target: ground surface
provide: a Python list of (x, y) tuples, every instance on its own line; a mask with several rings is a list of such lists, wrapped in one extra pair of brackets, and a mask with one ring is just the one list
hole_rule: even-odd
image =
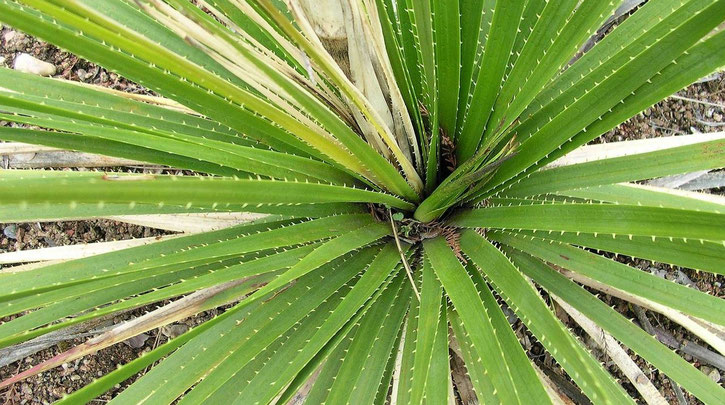
[[(172, 329), (150, 331), (144, 337), (103, 350), (98, 353), (31, 378), (0, 393), (0, 404), (24, 404), (49, 403), (126, 363), (168, 339), (167, 335), (171, 335), (204, 321), (216, 314), (211, 311), (179, 323)], [(725, 79), (721, 76), (702, 83), (695, 84), (677, 94), (683, 97), (707, 102), (703, 103), (670, 98), (652, 107), (601, 137), (597, 142), (608, 142), (702, 132), (725, 131), (724, 108), (708, 104), (725, 105)], [(96, 221), (20, 224), (0, 224), (0, 252), (33, 249), (43, 247), (144, 237), (163, 234), (161, 231), (112, 221), (100, 220)], [(26, 52), (57, 67), (57, 77), (101, 85), (124, 91), (146, 93), (145, 89), (72, 55), (6, 27), (0, 30), (0, 65), (11, 66), (18, 52)], [(724, 278), (688, 270), (653, 264), (649, 262), (620, 257), (617, 259), (641, 269), (720, 297), (725, 297), (723, 288)], [(514, 327), (524, 346), (540, 367), (556, 375), (564, 374), (549, 354), (544, 352), (542, 347), (516, 320)], [(64, 342), (0, 369), (0, 380), (5, 378), (51, 357), (85, 339), (76, 339)], [(632, 356), (671, 403), (677, 402), (669, 380), (633, 354)], [(686, 339), (701, 343), (683, 329), (651, 314), (652, 323), (666, 330), (680, 341)], [(609, 297), (602, 297), (606, 302), (630, 318), (636, 319), (632, 309), (623, 301)], [(156, 308), (152, 306), (109, 319), (107, 323), (115, 323)], [(724, 370), (716, 371), (685, 354), (686, 359), (716, 378)], [(96, 403), (106, 402), (124, 387), (118, 385), (114, 390), (97, 399)], [(618, 370), (596, 349), (601, 358), (622, 381)], [(583, 336), (583, 332), (562, 314), (562, 320), (569, 323), (575, 331)], [(695, 399), (686, 394), (689, 403), (698, 403)], [(633, 393), (631, 385), (625, 383), (625, 388)], [(12, 125), (1, 120), (0, 125)], [(590, 343), (590, 339), (585, 336), (584, 341)]]

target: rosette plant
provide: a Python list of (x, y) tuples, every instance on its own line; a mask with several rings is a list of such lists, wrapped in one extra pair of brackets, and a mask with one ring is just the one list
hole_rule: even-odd
[[(1, 21), (50, 42), (149, 88), (155, 95), (129, 94), (90, 85), (0, 70), (0, 119), (27, 125), (0, 128), (0, 139), (127, 158), (184, 170), (174, 175), (84, 171), (10, 170), (0, 171), (0, 222), (191, 213), (254, 213), (256, 221), (85, 258), (0, 273), (0, 346), (8, 347), (101, 317), (160, 302), (170, 303), (122, 324), (0, 383), (2, 387), (158, 327), (226, 304), (221, 314), (156, 348), (66, 397), (63, 402), (81, 404), (154, 365), (111, 403), (185, 404), (350, 403), (444, 404), (458, 401), (467, 382), (480, 403), (539, 404), (561, 401), (559, 389), (525, 351), (509, 321), (524, 328), (592, 403), (628, 403), (639, 397), (656, 404), (664, 399), (619, 343), (706, 404), (724, 403), (725, 390), (687, 361), (599, 298), (605, 293), (670, 318), (717, 351), (725, 354), (725, 301), (614, 260), (608, 252), (725, 275), (725, 205), (721, 197), (645, 185), (642, 180), (725, 167), (725, 139), (720, 133), (584, 146), (620, 123), (725, 64), (725, 34), (716, 30), (725, 20), (724, 0), (649, 0), (608, 33), (590, 40), (622, 2), (595, 0), (102, 0), (0, 0)], [(605, 339), (624, 377), (631, 380), (629, 393), (556, 313), (555, 304), (595, 337)], [(465, 363), (463, 379), (452, 378), (455, 359)]]

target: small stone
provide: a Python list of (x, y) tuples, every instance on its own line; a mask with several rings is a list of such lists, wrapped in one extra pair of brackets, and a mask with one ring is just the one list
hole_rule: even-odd
[(76, 381), (81, 380), (81, 377), (79, 375), (75, 374), (71, 376), (71, 381)]
[(649, 272), (652, 274), (661, 278), (666, 278), (667, 274), (667, 271), (662, 269), (659, 269), (655, 267), (651, 266), (650, 268), (649, 266)]
[(8, 44), (13, 41), (18, 34), (16, 31), (10, 30), (3, 35), (3, 39), (6, 44)]
[(15, 58), (14, 69), (22, 72), (34, 74), (42, 76), (51, 76), (56, 73), (56, 69), (54, 65), (40, 60), (26, 53), (21, 53)]
[(89, 75), (87, 71), (81, 68), (79, 68), (76, 72), (80, 80), (86, 80)]
[(721, 375), (717, 369), (713, 367), (703, 366), (700, 370), (716, 383), (719, 383), (721, 379)]
[(3, 37), (4, 43), (4, 49), (8, 52), (21, 52), (27, 49), (32, 42), (30, 38), (23, 33), (11, 30), (5, 33)]
[(3, 234), (10, 239), (16, 240), (17, 238), (17, 226), (12, 224), (11, 225), (7, 225), (3, 230)]
[(175, 325), (168, 325), (163, 327), (161, 331), (163, 335), (171, 339), (173, 339), (185, 333), (189, 330), (189, 327), (183, 324), (177, 324)]
[(4, 56), (0, 56), (0, 65), (4, 65), (5, 63), (6, 58)]
[(679, 270), (677, 270), (677, 275), (675, 279), (676, 282), (680, 284), (690, 286), (696, 288), (696, 284), (683, 272)]
[(714, 113), (713, 116), (713, 120), (717, 122), (722, 122), (723, 118), (723, 114), (719, 113)]
[(144, 346), (146, 341), (150, 336), (144, 333), (141, 334), (122, 341), (124, 343), (130, 347), (135, 349), (140, 348)]

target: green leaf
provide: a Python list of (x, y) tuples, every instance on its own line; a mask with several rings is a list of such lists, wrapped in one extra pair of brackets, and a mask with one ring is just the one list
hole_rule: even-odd
[(261, 250), (306, 243), (337, 236), (370, 224), (369, 215), (342, 215), (294, 224), (289, 221), (267, 224), (250, 224), (218, 231), (177, 238), (143, 246), (53, 265), (24, 272), (1, 274), (0, 295), (4, 301), (9, 298), (37, 293), (90, 280), (114, 276), (129, 272), (137, 272), (156, 267), (179, 263), (191, 264), (200, 262), (204, 263), (237, 256)]
[[(688, 14), (685, 21), (662, 37), (642, 52), (636, 55), (618, 69), (596, 84), (584, 95), (547, 117), (546, 123), (532, 131), (524, 131), (520, 127), (515, 130), (520, 138), (521, 145), (516, 156), (504, 164), (489, 183), (493, 185), (497, 185), (509, 179), (539, 161), (565, 143), (583, 129), (591, 130), (588, 126), (601, 117), (645, 83), (656, 75), (678, 57), (682, 55), (721, 22), (725, 16), (725, 5), (716, 1), (708, 1), (708, 5), (701, 8), (697, 14)], [(600, 132), (596, 131), (593, 136), (597, 136)]]
[(489, 121), (497, 125), (486, 128), (486, 135), (491, 135), (496, 129), (502, 119), (504, 128), (519, 117), (522, 103), (528, 103), (531, 97), (543, 87), (547, 77), (551, 77), (571, 55), (576, 49), (572, 44), (582, 42), (592, 26), (600, 20), (595, 13), (606, 14), (601, 11), (612, 6), (601, 1), (585, 1), (567, 0), (555, 2), (539, 0), (527, 2), (514, 49), (515, 62), (512, 62)]
[[(231, 366), (240, 368), (280, 334), (286, 331), (299, 320), (334, 294), (355, 276), (367, 259), (372, 259), (373, 251), (369, 250), (366, 254), (362, 254), (348, 266), (341, 266), (342, 260), (308, 275), (273, 299), (265, 301), (259, 306), (244, 316), (243, 305), (248, 305), (245, 299), (236, 310), (237, 314), (187, 344), (114, 399), (118, 403), (169, 403), (175, 399), (213, 367), (215, 376), (221, 374)], [(225, 379), (205, 379), (196, 387), (200, 390), (192, 395), (197, 398), (208, 388), (209, 384), (220, 385)], [(194, 356), (194, 361), (189, 361), (189, 353), (204, 351), (204, 356)], [(170, 372), (181, 369), (185, 371), (169, 379)], [(155, 389), (160, 383), (164, 383), (164, 390)], [(231, 363), (227, 360), (237, 358), (238, 362)], [(318, 282), (323, 278), (327, 279), (325, 283)]]
[[(350, 396), (350, 403), (359, 405), (374, 403), (379, 392), (384, 391), (384, 395), (387, 396), (397, 352), (397, 348), (400, 340), (404, 318), (411, 300), (411, 288), (403, 281), (402, 288), (406, 291), (399, 294), (389, 311), (383, 316), (384, 322), (375, 336), (372, 348), (362, 366), (360, 375), (355, 383)], [(360, 367), (359, 364), (352, 363), (351, 367)], [(372, 389), (376, 386), (378, 390)], [(380, 361), (386, 359), (388, 361)]]
[(611, 203), (682, 209), (687, 210), (708, 212), (718, 214), (725, 214), (725, 198), (714, 195), (662, 188), (636, 184), (628, 184), (624, 183), (561, 192), (556, 194), (578, 198), (603, 201)]
[(423, 263), (423, 277), (416, 335), (411, 391), (409, 403), (414, 404), (422, 404), (425, 394), (428, 390), (427, 383), (431, 377), (429, 373), (433, 372), (432, 367), (435, 345), (437, 341), (441, 314), (443, 290), (428, 260)]
[[(412, 395), (412, 389), (413, 375), (414, 371), (413, 366), (415, 359), (415, 351), (417, 339), (418, 328), (417, 328), (420, 312), (420, 300), (412, 300), (410, 304), (406, 319), (403, 338), (398, 348), (400, 354), (396, 353), (396, 360), (400, 357), (400, 366), (395, 368), (398, 370), (398, 378), (397, 391), (394, 389), (391, 396), (395, 396), (397, 403), (409, 403)], [(420, 288), (421, 284), (422, 272), (420, 272), (414, 280), (416, 283), (416, 288)]]
[(443, 131), (450, 137), (454, 136), (456, 128), (461, 69), (461, 31), (459, 26), (461, 16), (459, 1), (433, 0), (434, 41), (435, 53), (437, 102), (438, 120)]
[(612, 252), (679, 266), (721, 274), (725, 274), (725, 248), (722, 244), (708, 241), (687, 241), (680, 239), (672, 239), (658, 238), (653, 241), (650, 237), (635, 236), (631, 238), (624, 236), (614, 238), (610, 235), (597, 235), (586, 233), (560, 233), (517, 231), (517, 234), (559, 241), (573, 245)]
[[(378, 289), (382, 289), (381, 296), (391, 294), (387, 289), (396, 290), (395, 283), (382, 285), (384, 281), (397, 266), (400, 258), (396, 246), (388, 244), (338, 306), (328, 317), (327, 321), (308, 339), (297, 349), (281, 362), (273, 367), (267, 367), (260, 372), (240, 395), (236, 402), (243, 403), (258, 401), (263, 402), (271, 401), (298, 372), (309, 362), (328, 340), (332, 338), (374, 294)], [(399, 276), (396, 280), (403, 281), (403, 277)]]
[[(366, 403), (371, 402), (376, 392), (375, 388), (382, 375), (377, 376), (376, 381), (369, 381), (368, 386), (358, 383), (363, 377), (363, 373), (367, 372), (365, 365), (372, 365), (370, 356), (374, 351), (379, 333), (386, 332), (385, 327), (388, 316), (392, 311), (397, 321), (402, 321), (403, 310), (407, 307), (408, 293), (401, 296), (399, 291), (394, 289), (376, 300), (360, 321), (360, 325), (355, 334), (351, 337), (352, 341), (342, 361), (342, 365), (335, 377), (325, 402), (330, 403), (351, 403), (355, 402)], [(362, 390), (368, 398), (368, 402), (364, 401), (355, 395), (355, 390)], [(376, 368), (382, 373), (385, 363), (380, 362), (379, 359), (371, 359), (379, 365)], [(399, 289), (405, 278), (401, 273), (398, 277), (397, 285)], [(388, 336), (394, 338), (397, 334), (398, 329), (389, 331)], [(389, 356), (389, 351), (383, 355), (384, 359)], [(398, 322), (397, 327), (401, 326)]]
[(662, 344), (636, 325), (593, 295), (540, 261), (518, 251), (508, 250), (513, 261), (522, 272), (542, 286), (550, 293), (554, 294), (573, 306), (595, 322), (632, 350), (680, 384), (694, 395), (706, 403), (716, 403), (723, 395), (723, 389), (694, 367), (674, 352)]
[[(688, 0), (679, 3), (659, 2), (648, 2), (640, 5), (638, 9), (617, 25), (589, 50), (556, 77), (536, 95), (535, 99), (528, 105), (522, 116), (526, 118), (530, 117), (540, 109), (565, 93), (574, 93), (576, 85), (583, 80), (588, 81), (597, 76), (627, 62), (629, 57), (642, 51), (656, 39), (666, 34), (668, 30), (677, 26), (682, 20), (684, 11), (691, 13), (704, 5), (704, 2)], [(576, 91), (581, 95), (581, 86)]]
[[(498, 314), (506, 321), (497, 305), (495, 308), (486, 307), (473, 283), (443, 237), (424, 241), (426, 255), (460, 317), (467, 332), (475, 351), (482, 359), (486, 371), (503, 403), (525, 403), (522, 401), (534, 401), (539, 404), (551, 402), (523, 350), (508, 326), (509, 333), (495, 332), (495, 326)], [(510, 351), (504, 351), (504, 348), (516, 348)]]
[(404, 58), (404, 50), (401, 44), (402, 40), (400, 33), (400, 24), (404, 19), (403, 15), (398, 21), (395, 16), (395, 6), (391, 0), (375, 0), (380, 18), (381, 27), (385, 41), (385, 46), (390, 63), (398, 86), (409, 114), (415, 126), (418, 142), (425, 153), (425, 135), (423, 120), (418, 105), (418, 99), (411, 78), (411, 69), (417, 69), (417, 64), (410, 66), (410, 62)]
[(474, 231), (468, 230), (461, 235), (461, 247), (465, 253), (482, 272), (523, 322), (562, 366), (589, 398), (600, 401), (614, 403), (630, 402), (631, 400), (612, 377), (552, 313), (535, 290), (519, 272), (517, 268), (493, 245)]
[[(64, 149), (95, 153), (122, 158), (131, 158), (135, 160), (219, 175), (224, 176), (236, 176), (247, 177), (249, 173), (224, 165), (196, 159), (191, 157), (178, 155), (168, 152), (164, 152), (149, 148), (111, 140), (97, 138), (90, 136), (60, 132), (19, 128), (1, 127), (0, 132), (0, 140), (20, 142), (47, 146)], [(37, 121), (24, 119), (17, 121), (33, 122)], [(96, 131), (105, 131), (105, 128), (98, 127)], [(40, 122), (36, 124), (49, 126)]]
[(446, 309), (443, 303), (440, 310), (440, 314), (434, 341), (428, 377), (426, 384), (425, 402), (432, 404), (442, 404), (449, 403), (454, 397), (450, 365), (448, 331), (448, 321), (446, 315)]
[[(165, 48), (147, 36), (151, 34), (144, 29), (139, 32), (106, 17), (103, 12), (71, 3), (61, 8), (49, 5), (38, 0), (26, 0), (30, 4), (61, 22), (75, 27), (89, 37), (105, 37), (108, 44), (126, 50), (136, 58), (149, 61), (154, 61), (154, 65), (185, 78), (214, 93), (222, 95), (233, 104), (223, 101), (226, 106), (242, 106), (271, 121), (256, 119), (261, 128), (272, 127), (272, 121), (287, 131), (287, 137), (291, 134), (308, 143), (329, 159), (355, 172), (368, 174), (376, 180), (386, 183), (385, 187), (415, 200), (415, 193), (398, 172), (380, 155), (354, 133), (337, 117), (302, 91), (291, 92), (297, 102), (314, 111), (323, 126), (336, 125), (336, 140), (306, 125), (276, 106), (245, 88), (214, 74), (192, 60)], [(272, 80), (279, 79), (279, 74), (265, 64), (258, 64), (257, 68), (265, 70)], [(110, 66), (118, 66), (119, 57), (107, 48), (102, 48), (102, 53), (114, 55), (108, 61)], [(142, 76), (148, 77), (151, 70), (146, 63)], [(158, 79), (161, 83), (170, 81), (168, 77)], [(341, 148), (337, 140), (341, 141), (347, 148)], [(207, 104), (220, 104), (218, 99)], [(72, 43), (69, 49), (78, 49)], [(218, 111), (209, 115), (217, 117)], [(114, 34), (123, 31), (123, 36)], [(285, 85), (278, 80), (277, 85)], [(288, 86), (296, 86), (289, 81)], [(415, 173), (407, 173), (415, 178)]]
[(677, 310), (689, 315), (701, 318), (719, 325), (723, 323), (722, 315), (725, 311), (725, 302), (718, 298), (687, 287), (593, 253), (561, 243), (537, 238), (527, 238), (507, 233), (498, 233), (492, 236), (496, 241), (510, 245), (542, 259), (548, 262), (598, 281), (609, 286)]
[(486, 42), (480, 71), (474, 89), (469, 109), (458, 139), (457, 155), (459, 161), (464, 161), (470, 158), (477, 150), (486, 126), (497, 126), (498, 123), (488, 122), (501, 86), (518, 31), (525, 3), (524, 1), (510, 2), (496, 2), (489, 35)]
[(184, 205), (189, 207), (210, 208), (223, 207), (227, 204), (248, 204), (244, 210), (254, 211), (255, 206), (274, 205), (292, 205), (310, 203), (349, 202), (368, 202), (384, 204), (405, 210), (412, 210), (415, 206), (394, 196), (368, 190), (333, 185), (265, 180), (199, 177), (148, 175), (111, 175), (101, 174), (80, 176), (70, 171), (61, 181), (57, 178), (29, 177), (12, 175), (6, 171), (0, 174), (0, 192), (4, 195), (3, 204), (23, 204), (66, 203), (70, 205), (86, 203), (104, 204), (109, 203), (127, 203), (132, 207), (136, 204)]
[[(325, 402), (328, 397), (331, 388), (341, 368), (347, 352), (352, 343), (353, 338), (360, 326), (358, 321), (340, 341), (332, 352), (324, 359), (324, 363), (319, 367), (319, 372), (314, 379), (312, 387), (306, 397), (304, 402), (321, 404)], [(281, 399), (288, 400), (294, 394), (287, 394), (290, 388), (287, 388)], [(299, 377), (299, 375), (295, 378), (295, 382)], [(292, 385), (295, 385), (293, 380)]]
[(364, 247), (390, 234), (387, 224), (377, 223), (373, 223), (357, 230), (346, 233), (322, 244), (289, 269), (289, 270), (259, 289), (251, 299), (262, 298), (266, 293), (274, 291), (312, 271), (347, 253)]
[[(385, 369), (376, 394), (373, 403), (377, 405), (384, 405), (388, 399), (392, 383), (396, 365), (396, 361), (398, 357), (398, 349), (400, 346), (405, 330), (405, 318), (408, 308), (405, 308), (403, 314), (403, 323), (400, 328), (397, 336), (392, 345), (392, 349), (385, 365)], [(379, 357), (374, 359), (378, 364), (381, 357)]]
[[(12, 20), (14, 26), (41, 38), (50, 39), (55, 43), (80, 55), (117, 71), (141, 84), (161, 93), (174, 95), (174, 99), (189, 107), (254, 139), (260, 140), (281, 150), (287, 150), (291, 147), (296, 150), (302, 150), (317, 156), (322, 156), (308, 145), (291, 136), (280, 128), (269, 125), (264, 119), (209, 92), (171, 75), (156, 66), (142, 60), (137, 55), (111, 51), (108, 46), (89, 35), (79, 36), (65, 24), (28, 7), (22, 7), (18, 4), (7, 0), (3, 0), (0, 6), (8, 20)], [(152, 27), (157, 30), (160, 26), (142, 14), (136, 13), (140, 26), (147, 30)], [(104, 7), (123, 3), (109, 3), (103, 2)], [(171, 37), (165, 33), (165, 40)], [(120, 10), (127, 14), (129, 10)], [(38, 25), (38, 21), (45, 22)]]
[(541, 170), (522, 180), (504, 192), (506, 196), (519, 197), (584, 188), (588, 188), (602, 185), (641, 180), (703, 170), (709, 170), (721, 167), (725, 158), (725, 138), (708, 142), (704, 142), (646, 153), (637, 154)]
[(462, 227), (481, 228), (485, 227), (503, 229), (545, 230), (549, 231), (641, 236), (691, 239), (700, 240), (725, 241), (725, 215), (706, 212), (701, 212), (678, 209), (623, 205), (597, 204), (561, 204), (557, 203), (522, 206), (492, 207), (463, 211), (457, 214), (451, 219), (451, 223)]
[[(424, 92), (423, 88), (424, 80), (424, 72), (422, 72), (422, 64), (417, 37), (417, 27), (415, 24), (414, 10), (410, 7), (410, 0), (392, 2), (396, 7), (396, 13), (400, 42), (400, 47), (405, 67), (410, 79), (415, 98), (414, 100), (422, 103), (424, 98)], [(413, 108), (418, 108), (417, 103)]]
[[(363, 156), (370, 159), (368, 163), (377, 162), (377, 164), (367, 166), (363, 165), (363, 169), (376, 171), (380, 174), (380, 169), (388, 169), (388, 173), (393, 176), (394, 188), (390, 190), (413, 200), (419, 199), (418, 194), (423, 186), (422, 182), (411, 162), (403, 153), (393, 136), (364, 96), (347, 78), (328, 53), (312, 43), (268, 0), (254, 0), (254, 3), (264, 10), (280, 29), (294, 41), (330, 79), (347, 98), (357, 107), (357, 111), (363, 115), (367, 121), (375, 130), (376, 134), (389, 149), (408, 180), (400, 182), (403, 178), (397, 171), (390, 171), (391, 165), (367, 143), (346, 127), (347, 131), (332, 131), (349, 149), (354, 151), (354, 157)], [(304, 92), (300, 92), (299, 96), (304, 96)], [(338, 117), (332, 116), (341, 122)], [(344, 139), (340, 137), (346, 135)]]
[(471, 381), (477, 397), (481, 403), (490, 404), (495, 404), (500, 403), (495, 389), (483, 366), (481, 358), (475, 349), (469, 335), (465, 330), (459, 315), (451, 306), (447, 311), (452, 331), (461, 350), (461, 354), (466, 366), (467, 373)]
[[(28, 330), (58, 318), (117, 299), (157, 287), (158, 282), (164, 283), (178, 280), (179, 277), (172, 274), (167, 277), (148, 278), (145, 284), (138, 281), (122, 284), (115, 279), (111, 279), (110, 289), (103, 289), (95, 293), (89, 293), (82, 296), (68, 298), (64, 301), (17, 319), (13, 322), (0, 325), (2, 329), (6, 330), (8, 336), (0, 341), (4, 345), (32, 337)], [(382, 224), (372, 224), (359, 230), (347, 233), (317, 247), (293, 265), (285, 272), (272, 279), (266, 280), (265, 284), (244, 301), (248, 304), (254, 301), (321, 266), (352, 250), (362, 247), (388, 233), (388, 227)], [(56, 324), (48, 328), (34, 331), (34, 334), (59, 328), (64, 325)], [(92, 292), (93, 287), (90, 283), (81, 285)], [(181, 268), (187, 267), (188, 263), (180, 262)], [(193, 274), (183, 275), (183, 271), (180, 277), (189, 277)], [(110, 283), (104, 282), (103, 286), (108, 287)], [(37, 301), (37, 297), (31, 297), (30, 300)], [(147, 266), (145, 273), (150, 272)], [(108, 293), (116, 295), (108, 297)], [(63, 296), (64, 290), (59, 293)]]
[[(411, 25), (414, 42), (413, 43), (420, 66), (422, 83), (421, 81), (422, 96), (421, 100), (428, 111), (434, 115), (438, 108), (437, 89), (437, 74), (436, 45), (438, 42), (437, 37), (434, 37), (435, 24), (433, 10), (434, 5), (432, 1), (420, 1), (404, 0)], [(437, 125), (437, 122), (432, 122), (432, 126)]]
[[(629, 118), (702, 77), (711, 73), (720, 67), (724, 62), (717, 50), (725, 46), (725, 32), (720, 32), (688, 49), (686, 53), (678, 57), (670, 64), (624, 99), (622, 103), (617, 104), (609, 111), (568, 140), (528, 169), (518, 173), (511, 179), (503, 182), (501, 186), (493, 187), (493, 183), (487, 187), (473, 200), (478, 201), (485, 196), (489, 196), (522, 179), (534, 171), (551, 163), (602, 134), (612, 129)], [(638, 25), (637, 30), (643, 29)]]
[(216, 325), (228, 319), (237, 312), (235, 311), (228, 311), (191, 329), (187, 332), (171, 340), (133, 360), (125, 364), (113, 371), (93, 381), (87, 385), (62, 398), (57, 402), (60, 404), (69, 404), (86, 403), (108, 391), (115, 385), (132, 377), (149, 366), (170, 354), (194, 338), (205, 333)]

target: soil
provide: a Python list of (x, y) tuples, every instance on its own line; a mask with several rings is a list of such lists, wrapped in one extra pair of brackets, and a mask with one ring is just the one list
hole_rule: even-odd
[[(719, 75), (680, 91), (678, 96), (706, 103), (669, 98), (650, 108), (599, 138), (596, 143), (725, 130), (725, 108), (708, 104), (725, 105), (725, 77)], [(157, 329), (139, 338), (119, 344), (26, 380), (0, 393), (0, 404), (48, 404), (126, 363), (166, 341), (168, 337)], [(0, 252), (163, 235), (164, 231), (106, 220), (21, 224), (0, 224)], [(148, 90), (71, 54), (4, 26), (0, 31), (0, 65), (11, 66), (18, 52), (26, 52), (57, 67), (57, 77), (91, 83), (129, 92), (151, 94)], [(725, 297), (725, 292), (722, 287), (725, 277), (619, 256), (617, 260), (719, 297)], [(556, 362), (518, 320), (512, 318), (514, 329), (531, 357), (544, 369), (568, 379)], [(82, 342), (83, 338), (64, 342), (0, 369), (0, 381)], [(618, 369), (562, 311), (560, 318), (591, 347), (593, 351), (636, 399), (637, 394)], [(671, 403), (678, 403), (668, 378), (630, 352), (641, 368)], [(686, 330), (650, 312), (650, 318), (654, 324), (665, 329), (681, 341), (685, 339), (705, 345)], [(607, 296), (601, 296), (602, 300), (636, 322), (635, 314), (626, 302)], [(178, 323), (177, 328), (191, 327), (214, 317), (218, 310), (212, 310)], [(96, 399), (95, 403), (105, 403), (144, 373), (141, 373)], [(157, 308), (161, 303), (118, 316), (111, 321), (117, 323)], [(706, 367), (687, 355), (686, 359), (702, 370)], [(695, 398), (685, 392), (689, 404), (698, 403)], [(16, 125), (1, 121), (0, 125)]]
[(94, 84), (132, 93), (149, 94), (150, 92), (142, 86), (127, 80), (98, 66), (54, 46), (38, 40), (21, 32), (4, 27), (0, 31), (0, 58), (4, 58), (4, 66), (12, 67), (15, 57), (20, 53), (27, 53), (38, 59), (55, 65), (57, 73), (54, 77)]
[(708, 104), (714, 104), (725, 105), (725, 79), (724, 74), (713, 76), (706, 81), (694, 84), (679, 92), (675, 96), (702, 101), (707, 104), (703, 104), (671, 97), (651, 107), (599, 138), (596, 142), (612, 142), (626, 140), (651, 138), (661, 136), (667, 136), (725, 131), (725, 121), (723, 108), (713, 106)]

